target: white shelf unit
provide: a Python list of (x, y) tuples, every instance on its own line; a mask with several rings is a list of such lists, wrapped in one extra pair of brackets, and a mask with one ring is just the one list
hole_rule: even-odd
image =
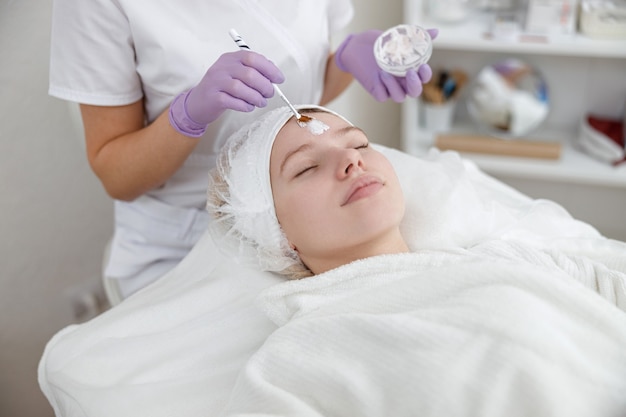
[[(430, 63), (434, 70), (460, 68), (467, 72), (471, 79), (485, 65), (503, 57), (515, 56), (530, 62), (546, 77), (550, 94), (551, 110), (547, 122), (529, 138), (557, 140), (563, 144), (562, 157), (557, 161), (473, 154), (463, 154), (473, 160), (485, 171), (496, 176), (525, 179), (614, 187), (626, 192), (626, 166), (615, 167), (595, 160), (577, 150), (572, 144), (580, 122), (588, 112), (608, 117), (623, 118), (626, 102), (626, 40), (595, 40), (579, 34), (541, 42), (529, 41), (498, 41), (486, 37), (489, 25), (488, 16), (484, 13), (476, 13), (462, 23), (446, 25), (430, 19), (421, 0), (404, 0), (404, 21), (428, 28), (437, 28), (441, 31), (434, 43), (434, 51)], [(420, 128), (418, 118), (420, 104), (418, 100), (407, 100), (403, 105), (402, 147), (407, 152), (418, 155), (427, 151), (433, 144), (433, 134)], [(462, 97), (457, 104), (453, 130), (475, 134), (476, 130), (470, 122)]]
[(422, 12), (419, 0), (415, 1), (407, 0), (405, 4), (405, 14), (407, 21), (427, 28), (436, 27), (441, 29), (435, 44), (438, 49), (457, 49), (528, 54), (577, 56), (586, 57), (617, 58), (626, 58), (626, 41), (614, 40), (595, 40), (581, 34), (550, 39), (538, 37), (521, 37), (520, 41), (514, 42), (489, 39), (487, 35), (489, 24), (489, 17), (487, 13), (473, 13), (470, 18), (460, 23), (444, 25), (430, 19), (426, 13)]

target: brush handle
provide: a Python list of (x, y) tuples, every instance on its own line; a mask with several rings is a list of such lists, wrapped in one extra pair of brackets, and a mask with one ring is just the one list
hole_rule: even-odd
[[(239, 48), (243, 50), (251, 50), (251, 49), (239, 34), (236, 30), (231, 28), (229, 31), (230, 36)], [(289, 101), (284, 94), (276, 84), (273, 84), (274, 90), (278, 95), (287, 105), (295, 115), (296, 119), (300, 119), (301, 116), (295, 108)]]
[(229, 31), (229, 35), (240, 49), (244, 49), (251, 50), (251, 49), (246, 43), (236, 30), (231, 28)]
[(279, 88), (276, 84), (273, 84), (275, 92), (279, 95), (279, 96), (291, 110), (294, 114), (297, 120), (298, 118), (298, 121), (301, 117), (301, 116), (297, 110), (295, 108), (289, 101), (284, 94)]

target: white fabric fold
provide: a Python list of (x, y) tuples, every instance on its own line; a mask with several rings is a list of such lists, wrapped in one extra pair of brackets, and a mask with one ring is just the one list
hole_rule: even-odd
[[(587, 258), (550, 253), (525, 244), (493, 241), (465, 250), (390, 255), (361, 260), (313, 278), (279, 284), (263, 291), (258, 302), (280, 326), (247, 364), (222, 415), (339, 416), (582, 416), (611, 416), (626, 415), (626, 315), (616, 305), (624, 308), (626, 273), (602, 266)], [(603, 298), (594, 291), (596, 282), (604, 283)], [(615, 245), (614, 256), (621, 256), (624, 246)]]

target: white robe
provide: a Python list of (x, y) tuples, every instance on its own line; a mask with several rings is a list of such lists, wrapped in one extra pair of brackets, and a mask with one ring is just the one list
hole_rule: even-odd
[[(339, 416), (595, 416), (626, 416), (626, 301), (625, 244), (608, 241), (590, 257), (536, 248), (527, 244), (493, 240), (465, 250), (427, 252), (381, 256), (358, 261), (312, 278), (279, 284), (264, 291), (258, 302), (279, 327), (248, 363), (240, 375), (224, 415)], [(606, 265), (618, 265), (620, 270)]]

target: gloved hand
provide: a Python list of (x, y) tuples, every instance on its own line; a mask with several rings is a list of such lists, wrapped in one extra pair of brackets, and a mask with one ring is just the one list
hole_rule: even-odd
[[(405, 77), (396, 77), (384, 71), (377, 65), (373, 50), (373, 45), (382, 31), (376, 30), (370, 30), (350, 35), (344, 40), (335, 53), (335, 63), (342, 71), (351, 73), (368, 92), (378, 101), (382, 102), (390, 98), (397, 102), (402, 102), (406, 96), (417, 97), (422, 93), (422, 84), (428, 82), (432, 76), (432, 70), (428, 64), (421, 65), (417, 70), (408, 71)], [(435, 39), (438, 33), (438, 29), (428, 29), (431, 39)]]
[(267, 99), (273, 96), (274, 90), (272, 83), (281, 83), (285, 80), (282, 72), (270, 61), (260, 54), (250, 51), (237, 51), (221, 55), (218, 59), (207, 71), (198, 85), (176, 97), (171, 103), (169, 111), (170, 122), (177, 131), (188, 136), (197, 137), (201, 136), (206, 129), (207, 125), (215, 120), (227, 109), (245, 112), (250, 112), (256, 107), (266, 107)]

